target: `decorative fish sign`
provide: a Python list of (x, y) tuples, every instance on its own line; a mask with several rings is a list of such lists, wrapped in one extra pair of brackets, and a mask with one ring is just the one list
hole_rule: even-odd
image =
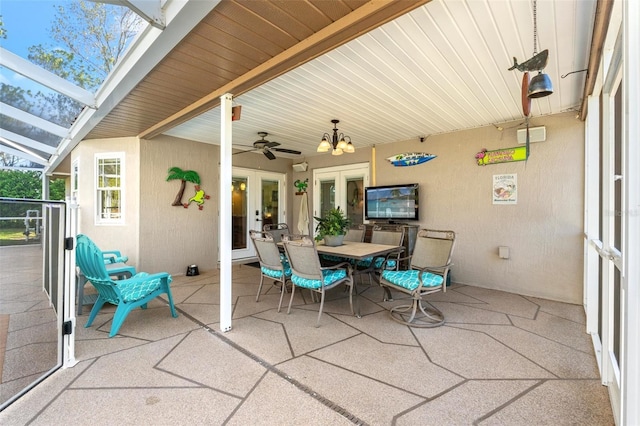
[(405, 153), (394, 155), (390, 157), (386, 158), (392, 165), (397, 167), (402, 166), (412, 166), (424, 163), (433, 159), (438, 156), (432, 154), (424, 153), (412, 152), (414, 153)]
[(507, 70), (512, 70), (517, 69), (522, 72), (531, 71), (536, 71), (544, 69), (546, 67), (548, 59), (548, 49), (545, 50), (535, 55), (531, 58), (520, 64), (517, 63), (517, 58), (513, 56), (514, 64)]

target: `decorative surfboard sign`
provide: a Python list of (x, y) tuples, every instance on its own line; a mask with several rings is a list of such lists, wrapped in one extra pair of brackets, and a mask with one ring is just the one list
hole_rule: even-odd
[(490, 151), (483, 149), (474, 156), (478, 165), (483, 165), (521, 161), (526, 161), (528, 156), (527, 149), (528, 148), (520, 146), (518, 147), (504, 148)]
[(406, 166), (412, 166), (424, 163), (433, 159), (437, 157), (436, 155), (425, 153), (411, 152), (413, 153), (403, 153), (394, 155), (386, 158), (392, 165), (397, 167)]

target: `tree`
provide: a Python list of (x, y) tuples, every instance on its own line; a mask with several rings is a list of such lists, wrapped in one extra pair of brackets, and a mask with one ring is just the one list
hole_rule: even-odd
[(200, 184), (200, 178), (197, 172), (191, 170), (185, 171), (177, 167), (172, 167), (169, 171), (169, 176), (167, 177), (167, 181), (181, 179), (181, 185), (179, 190), (171, 206), (183, 206), (182, 202), (182, 198), (186, 187), (186, 182), (188, 181), (198, 185)]
[(136, 36), (144, 23), (141, 18), (129, 9), (124, 7), (109, 6), (102, 3), (82, 0), (63, 6), (57, 6), (57, 12), (50, 33), (53, 39), (64, 46), (65, 50), (59, 49), (50, 52), (51, 56), (42, 56), (34, 51), (32, 60), (39, 58), (53, 67), (52, 72), (61, 72), (68, 73), (78, 85), (88, 84), (88, 88), (93, 88), (96, 81), (102, 82), (110, 72), (124, 53), (131, 39)]

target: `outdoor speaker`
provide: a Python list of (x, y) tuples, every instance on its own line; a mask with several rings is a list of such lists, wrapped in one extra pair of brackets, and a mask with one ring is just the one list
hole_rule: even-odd
[[(530, 143), (538, 142), (542, 142), (546, 140), (546, 127), (544, 126), (529, 128)], [(519, 144), (526, 144), (526, 128), (524, 129), (517, 129), (517, 140)]]
[(301, 162), (303, 163), (293, 164), (293, 170), (297, 172), (303, 172), (307, 171), (308, 163), (306, 162)]

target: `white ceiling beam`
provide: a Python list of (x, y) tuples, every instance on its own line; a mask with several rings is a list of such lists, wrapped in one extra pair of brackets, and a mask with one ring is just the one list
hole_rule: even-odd
[(57, 136), (64, 137), (68, 134), (68, 129), (29, 113), (4, 103), (0, 102), (0, 109), (2, 114), (38, 128)]
[(40, 156), (15, 144), (8, 140), (0, 136), (0, 151), (7, 153), (11, 155), (25, 159), (35, 163), (40, 164), (46, 166), (48, 163), (48, 161)]
[(52, 157), (46, 173), (53, 171), (86, 135), (120, 103), (175, 46), (207, 15), (217, 6), (220, 0), (209, 1), (167, 1), (165, 9), (165, 13), (167, 20), (167, 26), (163, 32), (153, 28), (148, 28), (145, 33), (138, 37), (123, 59), (107, 78), (97, 93), (99, 106), (97, 110), (89, 109), (83, 110), (72, 127), (68, 138), (61, 142), (56, 153)]
[(140, 16), (143, 19), (148, 22), (153, 26), (161, 30), (162, 30), (166, 27), (165, 23), (166, 23), (164, 14), (162, 8), (161, 0), (89, 0), (93, 2), (124, 6), (130, 9)]
[(94, 95), (90, 92), (77, 86), (70, 82), (42, 68), (19, 56), (1, 47), (0, 48), (0, 65), (43, 85), (55, 91), (71, 98), (87, 106), (94, 107), (96, 103)]
[(0, 137), (5, 138), (17, 144), (33, 149), (50, 154), (52, 154), (55, 152), (56, 148), (37, 141), (23, 136), (4, 129), (0, 129)]

